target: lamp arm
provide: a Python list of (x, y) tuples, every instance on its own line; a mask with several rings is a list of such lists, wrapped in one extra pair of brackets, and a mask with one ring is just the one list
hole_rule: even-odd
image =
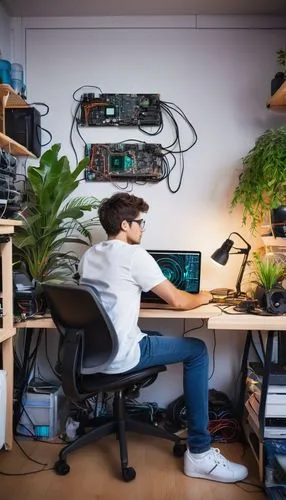
[(236, 253), (240, 253), (244, 255), (242, 263), (239, 272), (236, 283), (236, 296), (239, 296), (241, 293), (241, 284), (243, 276), (247, 262), (251, 246), (240, 234), (236, 232), (233, 232), (229, 235), (236, 235), (245, 243), (247, 248), (243, 249), (237, 249), (240, 251)]
[(245, 245), (246, 244), (248, 250), (248, 254), (251, 248), (251, 246), (239, 233), (235, 232), (231, 232), (233, 233), (230, 233), (229, 237), (230, 239), (230, 236), (234, 234), (240, 237), (241, 240), (244, 241)]
[(241, 293), (241, 284), (244, 272), (247, 262), (249, 254), (250, 248), (246, 248), (248, 249), (242, 249), (243, 251), (239, 253), (243, 253), (244, 256), (243, 259), (239, 272), (236, 283), (236, 296), (239, 296)]

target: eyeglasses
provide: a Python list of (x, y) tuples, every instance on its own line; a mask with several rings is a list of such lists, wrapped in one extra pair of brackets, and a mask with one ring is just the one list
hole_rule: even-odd
[(143, 231), (144, 230), (146, 221), (143, 219), (134, 219), (126, 221), (129, 223), (136, 222), (139, 226), (141, 231)]

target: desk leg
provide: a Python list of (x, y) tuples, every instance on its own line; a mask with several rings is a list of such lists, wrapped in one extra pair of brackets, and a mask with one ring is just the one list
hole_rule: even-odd
[(262, 439), (264, 438), (265, 416), (265, 411), (267, 395), (269, 382), (269, 377), (271, 369), (271, 363), (273, 347), (274, 331), (269, 331), (267, 337), (266, 352), (264, 366), (264, 370), (262, 382), (261, 393), (261, 397), (259, 409), (259, 426), (261, 438)]
[(7, 372), (7, 403), (6, 414), (6, 426), (5, 441), (6, 449), (11, 450), (13, 441), (13, 429), (12, 425), (13, 419), (13, 338), (11, 337), (2, 342), (2, 345), (3, 369)]
[(242, 361), (241, 364), (241, 371), (240, 369), (241, 375), (240, 388), (237, 406), (237, 415), (240, 422), (241, 423), (242, 423), (244, 412), (244, 405), (246, 385), (246, 381), (248, 365), (248, 359), (250, 347), (251, 343), (252, 333), (249, 329), (246, 338), (245, 343)]

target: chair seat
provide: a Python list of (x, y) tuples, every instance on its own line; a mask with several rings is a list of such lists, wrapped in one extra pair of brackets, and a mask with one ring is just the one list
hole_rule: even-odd
[(166, 371), (166, 365), (158, 365), (143, 369), (136, 372), (129, 373), (115, 374), (101, 374), (97, 373), (92, 375), (87, 375), (81, 376), (79, 383), (80, 392), (85, 394), (97, 392), (114, 392), (118, 390), (124, 389), (131, 386), (136, 383), (158, 373)]

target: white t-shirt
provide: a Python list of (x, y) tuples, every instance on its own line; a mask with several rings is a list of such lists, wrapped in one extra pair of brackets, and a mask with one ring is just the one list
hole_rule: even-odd
[(138, 364), (140, 357), (139, 342), (144, 336), (138, 325), (141, 291), (147, 292), (166, 279), (159, 266), (150, 254), (140, 245), (132, 245), (115, 239), (102, 242), (91, 247), (83, 256), (79, 265), (80, 283), (93, 285), (99, 293), (102, 303), (112, 322), (118, 335), (119, 349), (115, 358), (104, 373), (120, 373), (131, 369)]

